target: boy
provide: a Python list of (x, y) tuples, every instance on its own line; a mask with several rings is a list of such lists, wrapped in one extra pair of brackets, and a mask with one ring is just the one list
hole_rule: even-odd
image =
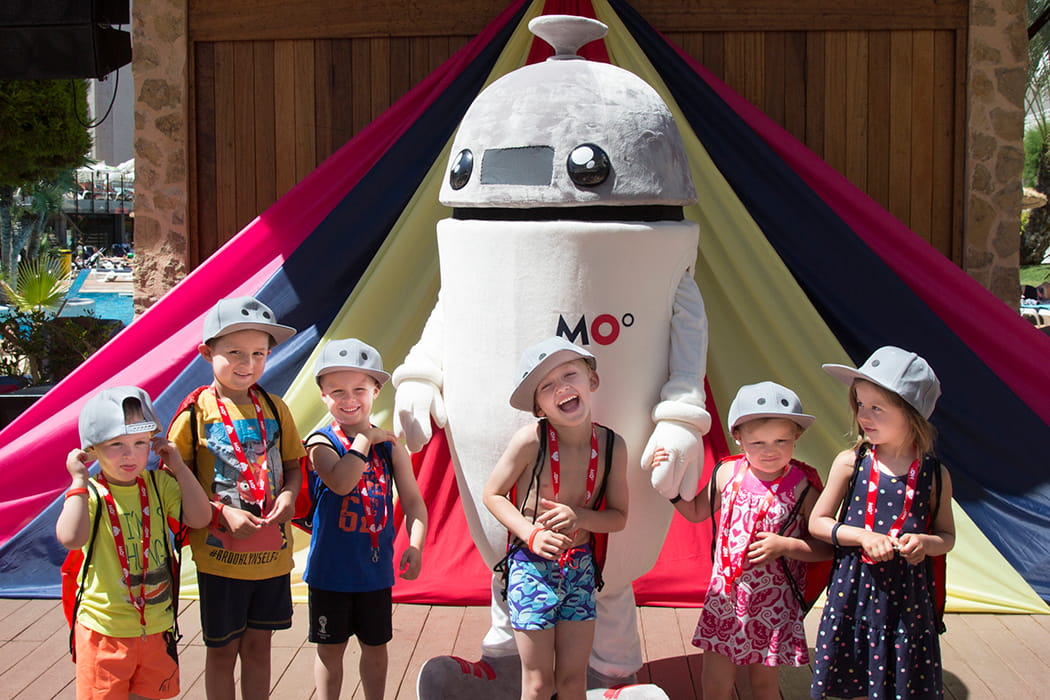
[[(167, 517), (180, 518), (192, 528), (207, 524), (211, 511), (208, 499), (173, 444), (158, 435), (158, 420), (148, 395), (136, 386), (106, 389), (89, 399), (78, 416), (81, 447), (70, 450), (66, 465), (72, 480), (55, 528), (58, 541), (68, 549), (85, 548), (90, 555), (74, 622), (77, 698), (170, 698), (180, 693), (174, 622), (172, 569), (169, 554)], [(157, 471), (143, 477), (151, 450), (160, 456), (171, 472)], [(87, 466), (96, 458), (101, 468), (97, 477), (90, 477)], [(100, 519), (106, 519), (105, 527), (96, 527)]]
[(508, 608), (522, 665), (522, 698), (583, 699), (586, 694), (586, 672), (594, 635), (595, 590), (600, 587), (600, 568), (593, 534), (620, 531), (626, 524), (628, 501), (625, 442), (610, 430), (591, 422), (591, 395), (599, 386), (595, 356), (562, 338), (555, 336), (524, 350), (519, 367), (518, 383), (510, 398), (511, 406), (541, 418), (539, 424), (520, 428), (497, 463), (484, 491), (484, 504), (515, 538), (508, 557)]
[(370, 418), (373, 402), (390, 375), (383, 370), (379, 352), (357, 339), (328, 341), (316, 362), (315, 373), (322, 399), (334, 422), (307, 437), (306, 446), (314, 471), (309, 480), (316, 504), (311, 543), (304, 578), (309, 585), (310, 641), (318, 644), (314, 670), (318, 699), (333, 700), (340, 696), (344, 653), (350, 636), (357, 634), (361, 655), (358, 667), (366, 700), (380, 700), (384, 697), (387, 666), (387, 643), (392, 637), (393, 550), (395, 530), (392, 486), (397, 488), (410, 543), (399, 562), (400, 577), (411, 580), (419, 576), (427, 527), (427, 511), (416, 481), (408, 453), (391, 432), (371, 425)]
[(251, 297), (221, 299), (205, 317), (200, 355), (211, 364), (214, 382), (187, 397), (188, 410), (177, 412), (168, 434), (211, 498), (213, 514), (209, 527), (192, 531), (189, 539), (198, 573), (202, 631), (206, 647), (205, 681), (207, 697), (213, 700), (235, 699), (235, 663), (241, 659), (241, 697), (262, 698), (269, 694), (271, 632), (291, 627), (290, 572), (292, 568), (292, 537), (288, 523), (294, 513), (294, 503), (302, 482), (300, 460), (305, 454), (296, 426), (284, 402), (256, 386), (272, 347), (290, 338), (296, 330), (277, 323), (270, 308)]

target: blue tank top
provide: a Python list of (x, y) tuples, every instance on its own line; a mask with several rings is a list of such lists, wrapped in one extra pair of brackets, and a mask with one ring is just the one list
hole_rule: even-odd
[[(356, 486), (348, 495), (341, 496), (328, 489), (313, 470), (309, 475), (309, 487), (316, 500), (316, 510), (306, 568), (302, 578), (311, 586), (323, 590), (345, 592), (368, 592), (392, 587), (394, 583), (393, 558), (394, 541), (393, 476), (390, 443), (372, 445), (364, 474), (377, 523), (387, 522), (378, 535), (378, 552), (373, 552), (373, 540), (367, 525), (360, 492)], [(346, 451), (330, 425), (313, 433), (326, 436), (339, 455), (344, 455)], [(386, 493), (379, 494), (375, 468), (378, 463), (386, 477)]]

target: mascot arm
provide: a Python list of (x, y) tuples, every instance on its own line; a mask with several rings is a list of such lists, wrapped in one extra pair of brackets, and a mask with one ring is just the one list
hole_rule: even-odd
[(669, 458), (651, 471), (651, 481), (654, 488), (666, 498), (681, 497), (691, 501), (696, 494), (703, 462), (703, 436), (710, 429), (711, 419), (705, 408), (704, 381), (708, 343), (708, 325), (703, 299), (689, 268), (680, 281), (676, 292), (672, 316), (668, 382), (661, 388), (661, 401), (653, 408), (652, 418), (656, 425), (643, 452), (641, 464), (644, 469), (651, 469), (655, 450), (663, 447)]
[(432, 416), (436, 425), (443, 428), (448, 421), (442, 397), (443, 374), (441, 361), (443, 332), (443, 319), (440, 296), (426, 323), (419, 341), (409, 352), (404, 361), (392, 374), (392, 383), (395, 388), (393, 426), (395, 434), (403, 436), (410, 452), (418, 452), (431, 438), (430, 416)]

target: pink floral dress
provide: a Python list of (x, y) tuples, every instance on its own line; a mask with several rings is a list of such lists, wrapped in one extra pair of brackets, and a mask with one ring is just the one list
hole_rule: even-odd
[[(797, 487), (806, 477), (801, 468), (791, 464), (770, 498), (775, 481), (765, 482), (755, 477), (746, 466), (746, 460), (741, 457), (722, 466), (733, 470), (721, 493), (721, 511), (710, 584), (692, 644), (704, 650), (722, 654), (738, 665), (752, 664), (801, 666), (808, 663), (809, 655), (802, 622), (803, 615), (778, 559), (754, 567), (746, 561), (746, 551), (755, 532), (778, 532), (782, 523), (790, 514), (795, 503)], [(797, 517), (783, 534), (790, 537), (803, 537), (807, 532), (803, 517)], [(805, 582), (805, 563), (785, 558), (796, 581)], [(728, 561), (742, 566), (734, 579), (733, 566), (723, 566)], [(734, 483), (740, 475), (740, 469), (745, 472), (734, 494)], [(755, 524), (756, 514), (762, 519)]]

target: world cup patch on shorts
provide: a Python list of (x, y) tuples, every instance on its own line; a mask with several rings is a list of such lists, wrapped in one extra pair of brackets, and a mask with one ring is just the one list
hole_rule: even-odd
[(562, 561), (553, 561), (542, 558), (525, 549), (519, 550), (510, 557), (507, 601), (512, 628), (519, 630), (539, 630), (552, 628), (560, 621), (586, 621), (595, 619), (595, 575), (593, 558), (589, 545), (573, 549)]

